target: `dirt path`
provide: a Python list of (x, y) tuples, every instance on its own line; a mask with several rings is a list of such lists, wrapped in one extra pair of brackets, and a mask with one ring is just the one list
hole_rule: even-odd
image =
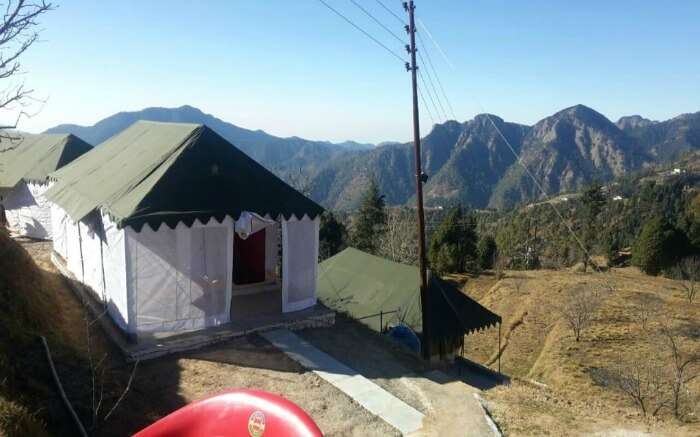
[(324, 329), (308, 329), (298, 333), (307, 341), (347, 365), (400, 399), (426, 415), (423, 428), (414, 436), (447, 436), (458, 435), (493, 436), (474, 394), (481, 391), (445, 373), (427, 369), (422, 360), (407, 352), (393, 342), (369, 330), (365, 326), (351, 321), (341, 316), (337, 316), (336, 327)]

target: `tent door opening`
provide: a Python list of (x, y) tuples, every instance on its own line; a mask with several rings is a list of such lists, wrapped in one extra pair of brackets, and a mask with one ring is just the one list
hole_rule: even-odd
[(260, 283), (266, 281), (266, 230), (262, 229), (250, 235), (245, 239), (241, 238), (238, 233), (234, 233), (233, 264), (233, 281), (235, 285), (244, 285)]

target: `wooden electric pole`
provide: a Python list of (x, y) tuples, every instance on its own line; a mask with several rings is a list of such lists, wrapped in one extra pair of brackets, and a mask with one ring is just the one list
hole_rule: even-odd
[(416, 179), (417, 209), (419, 253), (420, 286), (422, 321), (422, 351), (424, 359), (429, 360), (431, 355), (431, 341), (429, 309), (429, 296), (427, 282), (426, 257), (425, 250), (425, 234), (423, 198), (423, 184), (425, 180), (425, 176), (422, 171), (421, 158), (421, 148), (418, 101), (417, 77), (418, 69), (416, 64), (415, 25), (414, 13), (415, 7), (413, 0), (402, 3), (409, 16), (409, 24), (407, 30), (410, 37), (410, 45), (406, 48), (411, 57), (411, 64), (406, 66), (407, 70), (411, 71), (412, 79), (413, 120)]

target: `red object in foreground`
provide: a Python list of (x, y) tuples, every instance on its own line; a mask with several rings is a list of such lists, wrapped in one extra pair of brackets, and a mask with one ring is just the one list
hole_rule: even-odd
[(211, 437), (292, 437), (296, 436), (323, 437), (321, 431), (308, 414), (295, 404), (284, 398), (264, 391), (248, 390), (234, 390), (193, 402), (163, 418), (136, 434), (135, 437)]

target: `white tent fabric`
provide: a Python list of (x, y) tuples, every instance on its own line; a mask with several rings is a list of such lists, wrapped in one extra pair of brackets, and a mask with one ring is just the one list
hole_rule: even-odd
[(301, 220), (293, 219), (282, 222), (283, 247), (283, 285), (282, 290), (283, 300), (282, 304), (283, 312), (289, 312), (301, 310), (316, 305), (316, 289), (318, 262), (319, 233), (320, 221), (318, 217), (314, 220), (305, 217)]
[(239, 218), (235, 223), (235, 230), (241, 239), (246, 239), (251, 235), (259, 231), (275, 224), (275, 221), (269, 218), (263, 218), (257, 214), (246, 211), (241, 213)]
[(54, 251), (60, 255), (64, 260), (67, 259), (67, 238), (66, 234), (67, 230), (67, 224), (68, 218), (62, 208), (54, 204), (51, 204), (51, 213), (53, 244)]
[(125, 232), (117, 228), (116, 224), (106, 215), (102, 215), (103, 230), (102, 251), (102, 260), (104, 279), (104, 289), (101, 294), (105, 296), (108, 312), (115, 322), (123, 329), (128, 332), (136, 332), (128, 328), (132, 319), (128, 311), (128, 306), (126, 250)]
[(127, 279), (131, 305), (130, 311), (136, 316), (135, 324), (137, 332), (190, 330), (219, 325), (229, 321), (232, 274), (229, 261), (232, 257), (233, 237), (233, 222), (228, 218), (221, 223), (212, 220), (206, 225), (196, 222), (190, 229), (181, 223), (173, 230), (164, 225), (154, 232), (147, 224), (138, 234), (131, 228), (126, 229), (127, 253)]
[[(118, 229), (108, 215), (93, 213), (76, 225), (60, 207), (54, 206), (52, 218), (56, 234), (53, 250), (64, 259), (67, 268), (76, 278), (90, 287), (98, 298), (104, 302), (111, 317), (126, 332), (133, 333), (189, 331), (219, 325), (230, 321), (233, 278), (233, 252), (235, 221), (227, 216), (221, 223), (213, 219), (204, 224), (197, 221), (190, 227), (180, 223), (174, 230), (163, 224), (156, 231), (146, 225), (138, 232), (131, 228)], [(283, 262), (282, 307), (284, 312), (300, 310), (315, 304), (319, 221), (306, 218), (282, 221)], [(258, 221), (266, 231), (266, 270), (276, 271), (279, 254), (279, 223), (266, 220)]]
[(0, 196), (6, 211), (6, 215), (10, 229), (20, 235), (40, 239), (51, 239), (52, 235), (51, 210), (51, 205), (44, 196), (44, 194), (48, 188), (48, 184), (27, 183), (21, 180), (16, 186), (10, 189), (5, 188), (0, 192)]

